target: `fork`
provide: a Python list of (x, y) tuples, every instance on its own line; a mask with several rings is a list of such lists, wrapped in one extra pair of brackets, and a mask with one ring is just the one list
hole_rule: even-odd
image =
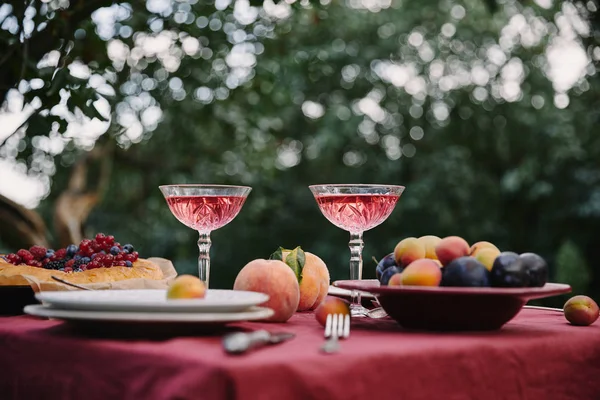
[(340, 338), (348, 338), (350, 334), (350, 315), (338, 314), (328, 314), (327, 316), (324, 337), (327, 339), (320, 349), (323, 352), (329, 354), (337, 352), (340, 346), (338, 340)]

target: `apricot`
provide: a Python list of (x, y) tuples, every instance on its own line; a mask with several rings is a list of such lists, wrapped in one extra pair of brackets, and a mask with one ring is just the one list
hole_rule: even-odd
[(578, 295), (569, 299), (564, 305), (563, 309), (565, 317), (572, 325), (581, 326), (587, 326), (592, 324), (599, 318), (600, 310), (596, 302), (588, 296)]
[(317, 322), (323, 326), (327, 325), (326, 324), (327, 314), (335, 314), (350, 315), (350, 303), (344, 299), (338, 297), (330, 296), (326, 296), (325, 298), (317, 308), (315, 311), (315, 315)]
[(204, 298), (206, 293), (206, 286), (202, 280), (195, 276), (189, 275), (182, 275), (177, 277), (172, 281), (167, 290), (167, 299), (191, 299)]
[(439, 261), (445, 266), (454, 260), (460, 257), (467, 256), (469, 252), (470, 248), (468, 243), (462, 238), (457, 236), (450, 236), (442, 239), (438, 244), (435, 249), (436, 254)]
[(420, 259), (413, 262), (406, 267), (401, 274), (401, 285), (428, 286), (439, 286), (442, 278), (442, 273), (440, 267), (436, 264), (434, 260), (426, 259)]
[(479, 241), (471, 246), (469, 251), (469, 255), (475, 257), (478, 253), (478, 252), (483, 250), (486, 249), (493, 249), (500, 253), (500, 251), (495, 245), (490, 242), (486, 241)]
[[(301, 269), (299, 283), (300, 295), (300, 299), (297, 311), (315, 310), (318, 307), (328, 293), (330, 282), (330, 277), (328, 269), (326, 265), (321, 258), (309, 252), (304, 252), (304, 263)], [(293, 255), (293, 251), (282, 249), (282, 261), (286, 262), (289, 255)], [(298, 246), (294, 251), (302, 251)]]
[(274, 260), (257, 259), (251, 261), (242, 268), (235, 279), (233, 289), (259, 292), (267, 294), (270, 299), (261, 306), (270, 308), (274, 311), (274, 315), (268, 319), (268, 321), (277, 322), (285, 322), (294, 314), (298, 307), (300, 296), (299, 284), (295, 274), (290, 267), (283, 262), (278, 260)]
[(425, 248), (422, 243), (418, 239), (413, 237), (409, 237), (402, 240), (395, 246), (394, 253), (395, 259), (398, 265), (406, 266), (418, 259), (424, 258), (426, 253)]
[(484, 248), (479, 250), (474, 257), (481, 263), (485, 266), (488, 271), (491, 271), (495, 260), (498, 255), (500, 255), (500, 251), (494, 248)]
[(400, 273), (395, 273), (395, 274), (391, 276), (388, 282), (388, 286), (400, 286), (403, 284), (402, 281), (402, 274)]
[(435, 252), (435, 248), (442, 239), (438, 237), (433, 235), (427, 235), (419, 238), (418, 239), (425, 248), (425, 258), (437, 260), (437, 256)]

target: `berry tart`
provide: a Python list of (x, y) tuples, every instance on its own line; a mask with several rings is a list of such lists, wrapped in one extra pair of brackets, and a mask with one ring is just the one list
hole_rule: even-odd
[(47, 249), (41, 246), (32, 246), (29, 250), (24, 249), (0, 257), (0, 286), (11, 286), (28, 285), (28, 281), (23, 276), (32, 276), (42, 282), (51, 282), (53, 275), (76, 284), (83, 284), (119, 281), (138, 278), (156, 280), (164, 279), (163, 273), (159, 266), (148, 260), (140, 259), (138, 253), (131, 244), (122, 245), (114, 240), (114, 236), (98, 233), (94, 239), (83, 239), (79, 245), (72, 244), (59, 250)]

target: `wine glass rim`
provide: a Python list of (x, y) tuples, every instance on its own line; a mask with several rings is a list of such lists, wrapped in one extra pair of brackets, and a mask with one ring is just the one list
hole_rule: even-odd
[(315, 185), (311, 185), (307, 186), (310, 188), (325, 187), (365, 187), (386, 188), (392, 188), (405, 189), (405, 186), (400, 185), (386, 184), (313, 184)]
[(170, 188), (179, 187), (200, 188), (218, 188), (241, 189), (253, 189), (249, 186), (230, 185), (216, 184), (169, 184), (165, 185), (159, 185), (159, 188)]

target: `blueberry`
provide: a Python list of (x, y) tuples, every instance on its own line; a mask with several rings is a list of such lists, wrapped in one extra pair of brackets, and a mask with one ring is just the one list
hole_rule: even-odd
[(110, 253), (113, 255), (117, 255), (121, 252), (120, 251), (119, 247), (115, 246), (114, 246), (110, 248)]
[(74, 260), (78, 261), (82, 259), (82, 256), (78, 254), (77, 254), (73, 257), (74, 259)]
[(48, 249), (46, 253), (45, 258), (47, 258), (51, 257), (54, 253), (55, 251), (52, 249)]
[(377, 279), (380, 279), (383, 272), (390, 267), (395, 266), (397, 266), (396, 261), (395, 263), (394, 253), (390, 253), (380, 260), (376, 268), (376, 275)]
[(132, 267), (132, 263), (131, 261), (127, 261), (125, 262), (126, 266), (127, 267)]
[(402, 269), (396, 266), (394, 266), (387, 268), (382, 274), (380, 280), (381, 285), (388, 285), (388, 283), (390, 279), (394, 274), (403, 272), (402, 271)]
[[(87, 264), (92, 260), (88, 257), (83, 257), (81, 260), (82, 264)], [(96, 254), (92, 255), (92, 259), (93, 259), (95, 255)]]
[(72, 244), (66, 247), (66, 254), (68, 257), (72, 257), (76, 254), (79, 249), (77, 245)]
[(125, 244), (123, 247), (123, 251), (127, 254), (129, 254), (133, 252), (134, 251), (134, 247), (130, 244)]

